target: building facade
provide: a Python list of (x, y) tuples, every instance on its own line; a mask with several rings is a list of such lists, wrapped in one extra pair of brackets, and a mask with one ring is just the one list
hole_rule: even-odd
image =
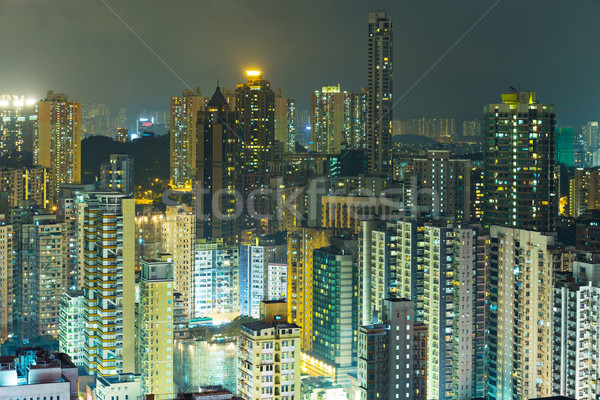
[(484, 110), (484, 148), (485, 192), (484, 221), (487, 226), (495, 225), (512, 227), (519, 229), (531, 229), (546, 232), (553, 230), (553, 221), (557, 211), (556, 182), (554, 178), (555, 164), (555, 134), (556, 118), (554, 106), (537, 102), (535, 92), (514, 92), (502, 94), (502, 103), (485, 105)]
[(167, 399), (174, 398), (175, 388), (173, 372), (173, 350), (174, 346), (173, 321), (174, 298), (173, 293), (173, 268), (171, 255), (161, 254), (159, 260), (149, 261), (143, 261), (140, 278), (140, 298), (137, 329), (139, 336), (137, 350), (137, 367), (141, 375), (142, 391), (144, 395), (153, 394), (158, 397)]
[(387, 16), (385, 12), (379, 11), (369, 13), (368, 38), (368, 85), (367, 100), (368, 114), (365, 140), (368, 158), (368, 173), (385, 174), (391, 172), (391, 122), (393, 118), (392, 112), (393, 102), (393, 45), (393, 38), (392, 19)]
[[(248, 167), (244, 164), (238, 164), (240, 155), (240, 140), (235, 112), (230, 109), (226, 98), (218, 87), (206, 106), (206, 110), (198, 113), (197, 127), (196, 160), (196, 212), (198, 216), (197, 237), (203, 239), (216, 239), (223, 238), (227, 244), (235, 244), (239, 242), (241, 225), (238, 213), (243, 212), (242, 199), (238, 192), (240, 171), (246, 171)], [(249, 99), (246, 106), (254, 111), (255, 104)], [(260, 125), (255, 122), (248, 122), (251, 126)]]
[(552, 395), (551, 373), (552, 297), (552, 287), (554, 266), (551, 251), (555, 241), (555, 236), (532, 231), (492, 226), (490, 233), (490, 245), (488, 274), (489, 296), (487, 303), (486, 340), (486, 357), (487, 395), (490, 400), (509, 399), (518, 400)]
[(261, 321), (243, 324), (238, 340), (238, 372), (237, 393), (243, 400), (253, 400), (259, 398), (279, 398), (283, 400), (299, 399), (301, 390), (300, 349), (300, 327), (287, 322), (287, 305), (282, 301), (270, 301), (261, 303)]
[(196, 161), (197, 127), (198, 113), (205, 109), (206, 98), (202, 97), (200, 87), (195, 90), (184, 90), (181, 96), (177, 96), (171, 97), (170, 106), (170, 156), (171, 186), (176, 189), (192, 188), (192, 183), (196, 176)]
[(50, 169), (54, 195), (58, 197), (60, 185), (65, 184), (79, 183), (81, 179), (81, 103), (67, 100), (67, 94), (59, 94), (48, 91), (45, 99), (37, 103), (36, 107), (37, 119), (35, 124), (33, 161), (35, 165), (39, 165)]
[(122, 194), (92, 192), (84, 194), (83, 262), (84, 266), (84, 308), (85, 338), (84, 349), (85, 367), (88, 373), (100, 377), (111, 377), (119, 374), (135, 372), (135, 200)]

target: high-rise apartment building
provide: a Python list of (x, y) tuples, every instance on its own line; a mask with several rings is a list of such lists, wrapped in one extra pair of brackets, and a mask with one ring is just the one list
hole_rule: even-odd
[(346, 374), (355, 372), (357, 352), (356, 344), (359, 324), (358, 295), (358, 240), (348, 237), (331, 238), (329, 247), (314, 250), (313, 255), (312, 332), (312, 347), (310, 351), (303, 351), (303, 367), (315, 375), (326, 375), (332, 377), (335, 383), (349, 385)]
[(181, 96), (177, 96), (171, 97), (170, 108), (170, 158), (171, 184), (174, 189), (192, 188), (192, 183), (196, 176), (196, 168), (197, 160), (196, 156), (197, 134), (197, 123), (198, 113), (204, 110), (206, 98), (202, 97), (200, 87), (195, 90), (184, 90)]
[(13, 246), (14, 253), (17, 257), (13, 274), (16, 302), (13, 311), (16, 324), (15, 328), (18, 336), (24, 339), (32, 339), (38, 336), (47, 335), (58, 337), (59, 331), (59, 313), (61, 294), (67, 287), (67, 255), (65, 235), (66, 228), (64, 223), (56, 223), (56, 215), (35, 215), (33, 211), (24, 209), (21, 222), (17, 223), (16, 218), (12, 218), (14, 231)]
[(414, 316), (414, 305), (410, 300), (404, 299), (390, 298), (384, 300), (384, 308), (383, 323), (361, 326), (358, 337), (358, 380), (359, 384), (360, 400), (427, 399), (427, 393), (421, 384), (422, 374), (427, 366), (421, 364), (422, 357), (421, 352), (427, 350), (422, 347), (421, 338), (427, 336), (427, 329), (425, 325), (416, 322)]
[(347, 97), (347, 92), (341, 92), (339, 83), (335, 86), (325, 86), (320, 91), (316, 91), (311, 94), (311, 132), (312, 150), (318, 152), (331, 153), (333, 154), (338, 153), (345, 147), (346, 139), (346, 109), (349, 108), (346, 103)]
[(278, 398), (282, 400), (300, 399), (300, 378), (301, 374), (300, 365), (300, 329), (296, 324), (288, 323), (287, 308), (285, 301), (266, 301), (261, 304), (260, 321), (243, 324), (238, 339), (238, 360), (237, 393), (243, 400), (253, 400), (259, 398)]
[(340, 90), (340, 84), (333, 86), (325, 86), (311, 94), (311, 138), (313, 151), (334, 154), (339, 154), (346, 147), (362, 147), (360, 142), (363, 137), (365, 131), (367, 115), (366, 108), (366, 92), (358, 93), (350, 93)]
[(554, 106), (536, 102), (536, 92), (514, 92), (502, 94), (502, 104), (489, 104), (484, 107), (484, 145), (485, 195), (484, 221), (486, 225), (508, 226), (519, 229), (532, 229), (546, 232), (553, 229), (553, 221), (557, 211), (556, 182), (554, 178), (555, 154), (555, 119)]
[(470, 181), (471, 175), (471, 164), (470, 160), (451, 158), (451, 150), (427, 150), (427, 158), (414, 158), (413, 163), (413, 171), (408, 176), (413, 193), (410, 206), (417, 215), (425, 214), (456, 222), (469, 222), (471, 214), (471, 185)]
[(388, 174), (391, 170), (391, 122), (393, 118), (392, 112), (393, 102), (393, 74), (392, 70), (393, 50), (392, 46), (393, 40), (392, 20), (382, 10), (369, 13), (368, 40), (368, 113), (366, 135), (366, 144), (368, 160), (368, 173)]
[(584, 164), (579, 166), (596, 166), (600, 165), (600, 135), (599, 126), (597, 121), (586, 122), (582, 127), (580, 140), (582, 143), (583, 151), (582, 160)]
[(296, 113), (295, 98), (287, 98), (279, 95), (275, 97), (275, 134), (274, 136), (275, 140), (281, 142), (284, 146), (286, 152), (295, 152), (296, 132)]
[[(478, 226), (456, 226), (442, 222), (427, 222), (407, 219), (398, 221), (396, 231), (388, 227), (388, 235), (397, 237), (391, 250), (395, 255), (395, 264), (389, 265), (395, 276), (395, 288), (390, 284), (390, 295), (411, 299), (415, 307), (415, 319), (428, 326), (427, 363), (427, 398), (436, 399), (453, 398), (454, 393), (461, 399), (479, 397), (483, 392), (483, 359), (485, 326), (486, 264), (487, 238), (482, 235)], [(377, 257), (377, 251), (372, 247), (370, 257)], [(363, 279), (363, 290), (368, 285), (369, 279)], [(371, 275), (371, 288), (375, 276)], [(377, 234), (376, 229), (371, 235)]]
[(302, 350), (306, 352), (312, 350), (313, 282), (313, 250), (328, 246), (330, 238), (333, 236), (334, 230), (321, 228), (297, 228), (297, 230), (288, 234), (288, 256), (287, 311), (289, 322), (299, 325), (302, 329)]
[(488, 278), (489, 296), (487, 301), (486, 342), (486, 360), (487, 394), (490, 400), (510, 399), (517, 400), (548, 396), (552, 394), (551, 372), (552, 366), (552, 289), (554, 265), (551, 250), (555, 241), (555, 236), (533, 231), (492, 226), (490, 232), (490, 244)]
[(182, 301), (186, 312), (189, 316), (193, 315), (192, 283), (193, 277), (195, 253), (196, 233), (196, 214), (182, 206), (183, 207), (167, 206), (166, 215), (163, 221), (163, 248), (164, 252), (172, 255), (173, 261), (173, 269), (175, 290), (182, 294)]
[(600, 358), (597, 350), (600, 346), (600, 289), (591, 282), (579, 283), (572, 281), (561, 280), (554, 285), (553, 293), (552, 338), (552, 394), (566, 396), (576, 399), (587, 400), (597, 399), (600, 395), (600, 390), (597, 383), (600, 379)]
[(453, 356), (452, 360), (453, 370), (452, 379), (454, 398), (458, 400), (469, 400), (475, 398), (483, 398), (485, 394), (485, 366), (484, 362), (485, 342), (485, 309), (486, 287), (487, 247), (488, 237), (481, 234), (481, 229), (477, 226), (454, 227), (454, 254), (450, 256), (454, 259), (453, 278), (453, 292), (452, 307), (454, 316), (453, 321)]
[(36, 117), (35, 112), (35, 100), (25, 98), (25, 96), (13, 95), (0, 95), (0, 157), (5, 157), (10, 155), (14, 152), (18, 152), (31, 151), (33, 146), (33, 128)]
[(137, 332), (139, 336), (137, 362), (137, 367), (142, 377), (142, 392), (146, 395), (153, 394), (159, 398), (169, 399), (174, 398), (173, 353), (174, 344), (173, 325), (173, 268), (171, 256), (167, 254), (161, 254), (158, 260), (143, 261), (140, 278), (140, 301), (138, 311), (138, 317)]
[(268, 221), (264, 216), (270, 213), (269, 202), (265, 192), (269, 183), (269, 166), (270, 152), (274, 146), (275, 124), (275, 96), (269, 81), (262, 79), (262, 71), (246, 71), (247, 82), (238, 85), (235, 91), (236, 101), (238, 139), (241, 141), (241, 149), (238, 166), (245, 171), (239, 175), (242, 198), (244, 202), (244, 228), (255, 229), (259, 232), (268, 226)]
[(8, 336), (13, 334), (13, 270), (14, 266), (13, 247), (13, 227), (4, 223), (0, 223), (0, 344), (6, 340)]
[(240, 312), (239, 303), (240, 250), (238, 246), (224, 244), (222, 240), (207, 241), (201, 240), (195, 245), (195, 260), (192, 271), (191, 294), (191, 304), (192, 308), (190, 318), (210, 317), (214, 320), (233, 320)]
[(394, 222), (372, 221), (362, 221), (361, 238), (359, 245), (359, 279), (361, 288), (359, 308), (362, 312), (361, 319), (361, 325), (367, 325), (380, 322), (383, 312), (383, 302), (385, 298), (396, 295), (398, 283), (397, 262), (397, 247), (402, 244), (398, 243), (397, 226)]
[(60, 352), (67, 354), (75, 365), (79, 366), (83, 366), (85, 361), (84, 356), (85, 330), (85, 326), (83, 314), (84, 310), (84, 297), (82, 291), (66, 291), (62, 293), (60, 306), (59, 319), (59, 348)]
[(563, 164), (568, 167), (572, 167), (576, 165), (576, 158), (575, 154), (578, 149), (576, 147), (576, 140), (573, 127), (560, 126), (556, 130), (556, 154), (555, 158), (557, 163)]
[(101, 377), (109, 377), (124, 373), (134, 373), (135, 367), (135, 200), (122, 194), (112, 193), (91, 192), (83, 194), (84, 210), (83, 244), (84, 282), (84, 304), (85, 342), (84, 347), (85, 361), (84, 365), (88, 373)]
[(36, 107), (37, 119), (34, 134), (34, 149), (33, 160), (34, 164), (50, 168), (54, 194), (58, 197), (60, 185), (65, 184), (79, 183), (81, 179), (81, 103), (67, 100), (67, 94), (59, 94), (48, 91), (45, 99), (37, 103)]
[[(8, 210), (18, 206), (20, 201), (27, 200), (40, 207), (45, 209), (50, 207), (54, 204), (55, 192), (54, 194), (51, 178), (51, 168), (36, 166), (29, 167), (10, 168), (0, 167), (0, 213), (8, 214)], [(6, 202), (4, 205), (1, 197), (4, 191), (6, 194)]]
[(100, 175), (100, 182), (102, 190), (118, 192), (131, 196), (134, 194), (134, 160), (132, 156), (124, 154), (111, 154), (109, 162), (101, 165)]
[[(230, 109), (226, 98), (218, 86), (215, 92), (206, 105), (206, 110), (198, 112), (197, 123), (196, 178), (196, 211), (198, 218), (197, 234), (198, 238), (209, 240), (223, 238), (226, 243), (235, 244), (239, 242), (241, 220), (237, 214), (242, 208), (241, 199), (237, 193), (238, 185), (238, 176), (242, 170), (244, 175), (249, 167), (244, 164), (239, 164), (239, 155), (240, 138), (235, 118), (236, 114)], [(248, 99), (251, 94), (247, 94), (241, 97), (247, 100), (246, 107), (254, 112), (254, 107), (258, 106), (255, 99)], [(253, 120), (248, 124), (255, 127), (262, 126), (258, 121)], [(254, 147), (249, 147), (247, 151), (253, 151)], [(261, 117), (255, 115), (249, 119)], [(265, 133), (256, 131), (257, 135)]]
[(241, 245), (239, 254), (240, 258), (239, 271), (239, 281), (240, 287), (239, 291), (240, 307), (240, 314), (258, 318), (260, 311), (260, 305), (264, 298), (264, 280), (265, 254), (264, 246)]

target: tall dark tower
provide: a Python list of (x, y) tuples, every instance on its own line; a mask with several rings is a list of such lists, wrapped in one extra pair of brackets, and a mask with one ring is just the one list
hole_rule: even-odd
[(221, 238), (227, 243), (234, 244), (238, 243), (240, 234), (240, 221), (236, 215), (236, 207), (241, 208), (242, 204), (235, 200), (238, 180), (238, 163), (240, 143), (236, 127), (236, 117), (235, 112), (229, 109), (229, 104), (218, 86), (215, 92), (206, 105), (206, 109), (198, 112), (197, 127), (197, 183), (204, 193), (198, 193), (198, 212), (197, 236), (204, 239)]
[(374, 174), (389, 174), (391, 170), (391, 135), (393, 80), (392, 64), (393, 56), (392, 41), (393, 43), (392, 19), (387, 17), (383, 10), (369, 13), (369, 33), (368, 44), (369, 48), (368, 61), (368, 113), (366, 135), (366, 145), (368, 157), (368, 172)]
[(275, 95), (270, 86), (270, 82), (262, 79), (262, 71), (246, 71), (247, 82), (236, 86), (236, 106), (238, 127), (241, 140), (240, 167), (239, 172), (241, 192), (244, 202), (244, 229), (254, 230), (258, 233), (265, 231), (268, 224), (266, 219), (257, 218), (258, 215), (269, 215), (269, 200), (266, 196), (266, 192), (269, 182), (270, 170), (269, 163), (270, 151), (273, 147), (275, 131)]
[(537, 102), (535, 92), (514, 92), (502, 94), (502, 104), (489, 104), (484, 107), (484, 136), (485, 140), (484, 221), (487, 226), (495, 225), (546, 232), (553, 230), (553, 221), (557, 213), (556, 181), (554, 177), (555, 155), (555, 132), (556, 118), (553, 105), (541, 104)]

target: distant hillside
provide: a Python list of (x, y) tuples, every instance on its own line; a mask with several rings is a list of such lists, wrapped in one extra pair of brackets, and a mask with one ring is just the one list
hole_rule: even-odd
[(157, 178), (161, 181), (166, 182), (170, 179), (170, 171), (169, 134), (155, 138), (148, 137), (138, 139), (128, 143), (117, 142), (108, 137), (100, 136), (93, 136), (82, 140), (82, 183), (93, 183), (100, 173), (100, 165), (108, 161), (111, 154), (126, 154), (134, 156), (135, 186), (149, 187), (151, 182)]
[(423, 136), (411, 134), (405, 134), (403, 135), (397, 135), (393, 136), (394, 143), (399, 143), (411, 145), (434, 145), (439, 143), (436, 140)]

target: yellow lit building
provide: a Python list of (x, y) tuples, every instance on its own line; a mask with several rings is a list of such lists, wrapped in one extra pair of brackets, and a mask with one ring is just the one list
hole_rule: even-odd
[(196, 214), (189, 210), (183, 207), (177, 207), (167, 206), (166, 217), (163, 223), (163, 228), (164, 252), (172, 255), (173, 261), (173, 272), (176, 291), (182, 294), (182, 302), (188, 316), (193, 316), (193, 303), (191, 287), (192, 283), (195, 253), (196, 231)]
[(68, 101), (66, 94), (60, 94), (48, 91), (45, 99), (39, 102), (36, 107), (37, 115), (34, 131), (34, 164), (49, 168), (51, 168), (51, 180), (54, 185), (53, 189), (56, 197), (59, 193), (60, 184), (69, 183), (79, 183), (81, 179), (81, 102)]
[(83, 194), (84, 225), (83, 230), (84, 284), (84, 322), (85, 326), (84, 365), (88, 373), (101, 377), (109, 377), (124, 373), (134, 373), (135, 367), (135, 200), (122, 194), (112, 193), (89, 192)]
[[(8, 192), (8, 201), (7, 208), (17, 207), (22, 200), (30, 200), (35, 204), (43, 208), (47, 208), (54, 203), (54, 195), (51, 182), (51, 169), (38, 166), (26, 166), (28, 167), (10, 168), (0, 168), (0, 192)], [(6, 214), (8, 210), (3, 210), (0, 206), (0, 213), (5, 212)]]
[(261, 320), (243, 324), (238, 339), (238, 359), (237, 392), (242, 399), (249, 400), (268, 398), (285, 400), (300, 399), (301, 386), (300, 353), (300, 328), (295, 324), (286, 322), (287, 318), (287, 307), (284, 300), (261, 302), (260, 309)]
[(198, 112), (205, 109), (205, 98), (201, 96), (201, 91), (199, 87), (195, 90), (184, 90), (181, 96), (177, 96), (171, 97), (170, 110), (171, 110), (170, 127), (170, 158), (171, 184), (174, 189), (178, 189), (191, 188), (196, 174), (197, 119)]
[(358, 234), (363, 220), (371, 220), (375, 219), (390, 220), (395, 220), (394, 213), (398, 211), (398, 207), (393, 199), (374, 196), (323, 196), (321, 200), (322, 204), (321, 222), (323, 227), (343, 229), (351, 229), (353, 233)]
[(288, 253), (287, 312), (289, 322), (299, 325), (302, 329), (302, 351), (304, 352), (312, 350), (312, 325), (313, 261), (313, 250), (326, 247), (334, 233), (334, 229), (316, 228), (299, 228), (288, 234)]
[(138, 368), (142, 376), (142, 390), (145, 395), (153, 394), (159, 398), (172, 399), (174, 393), (173, 370), (173, 269), (171, 254), (161, 254), (158, 261), (142, 261), (140, 285), (140, 300), (138, 312)]
[(244, 216), (244, 228), (255, 229), (259, 234), (267, 230), (268, 220), (260, 216), (269, 213), (269, 200), (265, 194), (269, 184), (270, 164), (269, 162), (274, 143), (275, 127), (275, 95), (268, 80), (262, 79), (262, 71), (254, 70), (246, 71), (247, 82), (237, 85), (235, 92), (236, 98), (237, 124), (241, 148), (239, 160), (243, 173), (239, 174), (239, 178), (242, 197), (248, 204), (243, 208), (248, 211)]
[(12, 262), (13, 258), (12, 253), (12, 240), (13, 230), (11, 225), (6, 225), (0, 224), (0, 344), (7, 339), (9, 334), (12, 333), (12, 314), (13, 292), (12, 285), (13, 267)]

